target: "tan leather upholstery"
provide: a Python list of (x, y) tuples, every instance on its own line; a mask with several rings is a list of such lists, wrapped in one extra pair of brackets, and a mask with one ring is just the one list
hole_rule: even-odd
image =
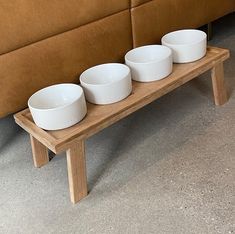
[(59, 0), (17, 0), (0, 0), (0, 117), (20, 110), (27, 106), (27, 101), (31, 94), (39, 89), (52, 84), (64, 82), (79, 82), (78, 78), (81, 72), (91, 66), (107, 62), (122, 61), (125, 53), (135, 46), (159, 42), (161, 36), (167, 32), (180, 28), (193, 27), (199, 27), (224, 15), (235, 10), (235, 0), (136, 0), (69, 0), (65, 1)]
[(130, 14), (128, 10), (124, 11), (76, 29), (47, 39), (4, 55), (0, 56), (1, 72), (0, 86), (1, 90), (0, 107), (0, 116), (2, 116), (25, 107), (29, 96), (41, 88), (55, 83), (72, 82), (79, 83), (79, 74), (87, 68), (97, 64), (118, 61), (123, 62), (123, 57), (127, 51), (132, 48), (131, 26), (130, 19)]
[(53, 35), (64, 32), (85, 24), (102, 18), (129, 8), (129, 0), (92, 0), (90, 1), (84, 0), (18, 0), (0, 0), (0, 54), (5, 53), (37, 41), (44, 39)]
[(205, 0), (178, 0), (180, 1), (172, 0), (155, 0), (131, 9), (132, 10), (132, 18), (133, 36), (134, 46), (136, 47), (141, 45), (155, 43), (159, 42), (161, 37), (166, 33), (175, 30), (185, 28), (195, 28), (207, 23), (230, 12), (234, 9), (234, 0), (223, 0), (223, 4), (218, 0), (209, 1)]
[(203, 13), (205, 14), (205, 20), (206, 22), (210, 22), (215, 20), (227, 14), (235, 11), (235, 0), (222, 0), (224, 1), (218, 0), (214, 0), (212, 1), (205, 1), (205, 8)]

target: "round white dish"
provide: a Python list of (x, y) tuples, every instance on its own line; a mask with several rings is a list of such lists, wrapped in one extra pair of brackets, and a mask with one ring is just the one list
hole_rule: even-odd
[(172, 53), (170, 49), (168, 47), (160, 45), (146, 45), (148, 46), (144, 46), (136, 48), (128, 52), (125, 56), (125, 63), (130, 67), (131, 71), (132, 79), (136, 81), (143, 82), (149, 82), (162, 79), (168, 76), (172, 71)]
[(34, 121), (37, 126), (46, 130), (57, 130), (66, 128), (71, 126), (77, 123), (83, 119), (87, 113), (87, 109), (84, 94), (82, 89), (79, 85), (66, 83), (68, 84), (59, 84), (50, 86), (42, 89), (38, 91), (31, 96), (28, 101), (28, 105)]
[(180, 30), (172, 32), (169, 33), (163, 36), (161, 40), (162, 44), (172, 49), (173, 55), (173, 62), (176, 63), (187, 63), (195, 61), (200, 59), (205, 56), (207, 47), (207, 37), (206, 33), (200, 30), (190, 29), (186, 29), (184, 30)]
[(129, 67), (123, 64), (117, 63), (106, 63), (108, 64), (103, 64), (92, 67), (83, 72), (80, 77), (81, 86), (83, 87), (87, 101), (96, 104), (108, 104), (117, 102), (127, 97), (131, 93), (132, 89), (131, 76)]

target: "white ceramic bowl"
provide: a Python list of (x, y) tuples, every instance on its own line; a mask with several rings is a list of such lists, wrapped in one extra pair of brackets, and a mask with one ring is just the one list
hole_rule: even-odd
[(168, 76), (172, 71), (172, 53), (170, 49), (164, 46), (160, 45), (147, 45), (149, 46), (144, 46), (136, 48), (128, 52), (125, 56), (125, 63), (130, 67), (131, 71), (132, 79), (141, 82), (149, 82), (162, 79)]
[(117, 102), (125, 98), (131, 93), (132, 89), (131, 77), (130, 70), (126, 65), (118, 63), (108, 63), (106, 64), (98, 65), (88, 69), (82, 73), (80, 77), (80, 81), (85, 93), (86, 99), (90, 102), (96, 104), (108, 104), (112, 103)]
[(164, 45), (172, 49), (173, 55), (173, 62), (176, 63), (186, 63), (195, 61), (200, 59), (205, 56), (206, 52), (207, 42), (207, 36), (205, 32), (198, 30), (190, 29), (186, 29), (184, 30), (180, 30), (172, 32), (169, 33), (162, 37), (161, 41), (163, 46)]
[(84, 94), (82, 89), (79, 85), (73, 84), (60, 84), (47, 87), (38, 91), (31, 96), (28, 101), (28, 105), (34, 121), (38, 127), (48, 130), (56, 130), (66, 128), (71, 126), (77, 123), (84, 118), (87, 112), (87, 109)]

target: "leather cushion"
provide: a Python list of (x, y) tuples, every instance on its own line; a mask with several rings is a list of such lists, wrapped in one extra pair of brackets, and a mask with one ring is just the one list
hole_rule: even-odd
[(129, 8), (129, 0), (94, 0), (90, 1), (84, 0), (68, 0), (64, 1), (58, 0), (36, 0), (38, 1), (30, 0), (22, 0), (18, 1), (12, 0), (0, 0), (0, 54), (8, 52), (29, 44), (49, 37), (75, 28), (118, 12)]

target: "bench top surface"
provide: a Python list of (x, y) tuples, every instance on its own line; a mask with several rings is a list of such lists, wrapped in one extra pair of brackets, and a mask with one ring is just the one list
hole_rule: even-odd
[(80, 122), (72, 127), (61, 130), (53, 131), (46, 131), (36, 126), (28, 108), (14, 115), (16, 123), (24, 129), (30, 134), (54, 152), (57, 153), (69, 148), (69, 145), (78, 140), (85, 139), (106, 127), (114, 123), (137, 110), (162, 96), (201, 74), (214, 67), (218, 63), (222, 62), (229, 57), (229, 51), (226, 49), (212, 47), (208, 47), (206, 56), (199, 60), (191, 63), (181, 64), (174, 64), (172, 74), (166, 78), (158, 81), (143, 83), (133, 81), (133, 90), (130, 96), (119, 102), (107, 105), (96, 105), (88, 103), (87, 104), (88, 111), (86, 117)]

